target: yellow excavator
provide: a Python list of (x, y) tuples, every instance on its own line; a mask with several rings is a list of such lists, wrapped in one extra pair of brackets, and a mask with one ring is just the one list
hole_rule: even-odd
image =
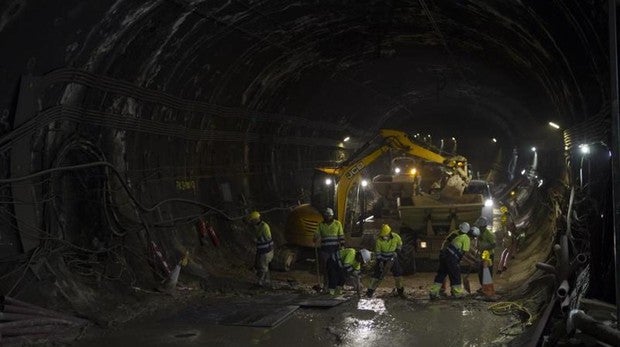
[[(285, 229), (285, 236), (289, 246), (314, 247), (313, 235), (322, 219), (321, 212), (327, 207), (335, 207), (336, 218), (341, 221), (345, 229), (345, 235), (348, 244), (355, 244), (352, 240), (352, 233), (350, 220), (351, 216), (347, 214), (347, 204), (352, 198), (352, 187), (359, 185), (365, 186), (368, 182), (362, 178), (362, 170), (391, 150), (438, 165), (443, 173), (434, 195), (420, 194), (416, 197), (403, 197), (404, 191), (415, 191), (398, 179), (385, 179), (386, 174), (375, 177), (372, 184), (373, 189), (388, 199), (399, 196), (398, 209), (410, 207), (417, 201), (426, 206), (429, 199), (436, 202), (439, 206), (451, 205), (462, 195), (463, 191), (471, 179), (471, 175), (467, 169), (467, 160), (461, 156), (445, 157), (414, 142), (405, 132), (383, 128), (377, 137), (362, 147), (347, 161), (336, 167), (316, 167), (312, 184), (310, 204), (300, 205), (289, 214)], [(404, 216), (411, 215), (418, 220), (401, 223), (406, 226), (424, 224), (430, 219), (432, 212), (427, 207), (420, 213), (407, 209)], [(296, 257), (289, 250), (285, 262), (291, 263)], [(400, 204), (401, 198), (406, 204)], [(376, 148), (372, 149), (374, 143)]]

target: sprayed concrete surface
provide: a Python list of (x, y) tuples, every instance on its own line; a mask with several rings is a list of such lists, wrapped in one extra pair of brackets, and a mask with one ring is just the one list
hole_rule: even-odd
[(507, 327), (519, 324), (518, 318), (511, 316), (496, 316), (488, 310), (489, 303), (472, 299), (431, 301), (413, 297), (402, 299), (386, 293), (376, 298), (368, 299), (351, 296), (349, 301), (333, 308), (300, 308), (273, 328), (263, 328), (217, 325), (218, 319), (240, 304), (264, 304), (285, 305), (298, 294), (287, 290), (242, 297), (237, 296), (204, 298), (198, 303), (172, 314), (161, 314), (133, 324), (128, 324), (117, 330), (93, 332), (75, 344), (81, 346), (192, 346), (196, 345), (213, 346), (247, 346), (252, 345), (289, 346), (293, 345), (297, 347), (318, 345), (365, 346), (499, 346), (508, 342), (511, 338), (503, 333)]

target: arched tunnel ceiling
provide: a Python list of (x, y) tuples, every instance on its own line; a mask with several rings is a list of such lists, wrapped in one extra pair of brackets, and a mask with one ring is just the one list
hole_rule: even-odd
[(603, 30), (604, 11), (601, 2), (477, 1), (310, 1), (168, 1), (141, 3), (118, 1), (112, 4), (73, 59), (74, 64), (132, 81), (141, 85), (223, 105), (240, 107), (267, 112), (289, 114), (341, 124), (352, 124), (363, 130), (391, 126), (437, 134), (437, 138), (451, 135), (464, 138), (464, 150), (480, 145), (467, 142), (475, 137), (502, 137), (510, 145), (545, 138), (543, 127), (551, 119), (568, 124), (598, 112), (603, 103), (607, 82)]
[[(595, 116), (609, 116), (609, 76), (606, 0), (395, 0), (391, 1), (351, 0), (286, 1), (282, 0), (118, 0), (84, 1), (8, 0), (0, 3), (0, 46), (5, 53), (0, 58), (0, 178), (22, 176), (57, 166), (99, 160), (121, 172), (135, 200), (146, 206), (163, 206), (160, 210), (132, 207), (120, 187), (104, 187), (104, 170), (91, 170), (62, 178), (38, 200), (28, 201), (27, 184), (12, 186), (7, 195), (21, 202), (2, 201), (0, 216), (16, 224), (0, 223), (0, 236), (18, 240), (22, 221), (36, 220), (44, 233), (65, 227), (84, 247), (118, 238), (107, 230), (123, 223), (136, 230), (151, 223), (160, 227), (150, 235), (173, 250), (185, 233), (172, 234), (161, 225), (206, 213), (196, 205), (162, 204), (171, 197), (192, 199), (222, 219), (223, 230), (238, 232), (236, 223), (248, 209), (283, 210), (307, 197), (301, 189), (309, 187), (311, 169), (326, 162), (341, 162), (348, 154), (339, 143), (350, 134), (356, 146), (373, 137), (379, 128), (392, 127), (415, 133), (432, 134), (434, 142), (456, 136), (461, 151), (480, 172), (489, 168), (495, 152), (489, 145), (493, 136), (504, 151), (534, 145), (548, 149), (562, 147), (560, 131), (553, 133), (546, 122), (554, 120), (564, 129)], [(49, 121), (26, 134), (13, 149), (11, 136), (27, 126), (19, 116)], [(540, 171), (553, 165), (556, 176), (565, 167), (559, 151), (541, 160)], [(103, 195), (82, 196), (78, 186), (63, 189), (73, 179), (86, 181)], [(49, 82), (42, 94), (28, 100), (30, 83)], [(101, 201), (102, 213), (112, 210), (124, 219), (90, 217)], [(225, 235), (233, 246), (242, 245), (244, 234), (233, 232)], [(17, 241), (12, 243), (11, 254), (26, 252)], [(136, 249), (145, 249), (143, 240), (129, 240)], [(231, 247), (234, 255), (241, 257), (244, 247)], [(81, 198), (96, 200), (93, 205), (80, 204)], [(538, 235), (546, 246), (553, 238)], [(149, 265), (131, 264), (138, 272)], [(65, 80), (51, 78), (65, 73)]]

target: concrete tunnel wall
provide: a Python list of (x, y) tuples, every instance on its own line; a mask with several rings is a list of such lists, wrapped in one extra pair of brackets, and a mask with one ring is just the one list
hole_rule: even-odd
[[(275, 211), (265, 214), (277, 230), (285, 218), (285, 208), (297, 202), (308, 189), (313, 166), (340, 161), (384, 126), (444, 137), (459, 136), (459, 152), (468, 156), (474, 165), (488, 171), (495, 152), (486, 145), (491, 137), (498, 137), (504, 154), (518, 147), (525, 162), (526, 150), (534, 141), (542, 154), (557, 158), (541, 162), (541, 172), (555, 185), (562, 177), (561, 161), (562, 139), (543, 126), (550, 120), (559, 120), (564, 128), (608, 112), (608, 78), (605, 1), (568, 1), (564, 2), (508, 1), (491, 5), (481, 1), (368, 1), (362, 2), (340, 1), (216, 1), (167, 0), (151, 1), (12, 1), (0, 5), (0, 41), (6, 53), (0, 59), (0, 136), (7, 136), (22, 123), (57, 105), (59, 117), (39, 123), (21, 141), (2, 142), (2, 177), (15, 177), (18, 162), (22, 175), (55, 167), (107, 160), (118, 169), (138, 201), (149, 207), (169, 198), (193, 199), (213, 207), (236, 219), (252, 209)], [(2, 204), (2, 253), (19, 259), (25, 247), (18, 232), (20, 215), (34, 218), (29, 234), (45, 232), (83, 247), (121, 247), (105, 255), (123, 279), (153, 284), (145, 250), (150, 239), (160, 242), (172, 264), (185, 249), (195, 249), (194, 261), (213, 273), (215, 260), (231, 256), (247, 263), (250, 241), (241, 224), (212, 211), (206, 217), (214, 223), (225, 247), (200, 249), (192, 218), (171, 225), (169, 220), (204, 213), (203, 208), (182, 203), (166, 203), (149, 213), (137, 213), (117, 180), (101, 167), (52, 175), (25, 199), (29, 207), (19, 211), (15, 204)], [(48, 279), (50, 288), (76, 288), (83, 307), (99, 295), (85, 288), (68, 266), (58, 278)], [(24, 75), (41, 76), (66, 67), (88, 73), (34, 81), (41, 90), (28, 89)], [(18, 286), (2, 290), (46, 291), (27, 286), (30, 275)], [(63, 242), (44, 247), (50, 262), (62, 262), (51, 250)], [(12, 196), (20, 187), (2, 187), (2, 196)], [(354, 145), (339, 146), (344, 136), (353, 136)], [(111, 86), (101, 88), (101, 76), (112, 78)], [(162, 92), (149, 99), (143, 96), (146, 91)], [(90, 114), (83, 122), (68, 116)], [(552, 236), (541, 240), (551, 246)], [(83, 195), (94, 187), (94, 195)], [(205, 272), (198, 265), (194, 273)]]

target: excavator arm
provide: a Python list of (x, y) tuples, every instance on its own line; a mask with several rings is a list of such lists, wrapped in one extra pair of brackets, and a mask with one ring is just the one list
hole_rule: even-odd
[[(397, 130), (387, 129), (380, 129), (380, 135), (383, 139), (383, 143), (377, 148), (368, 154), (358, 159), (349, 160), (346, 164), (339, 167), (325, 168), (317, 168), (318, 171), (335, 176), (337, 182), (335, 192), (337, 218), (346, 226), (346, 217), (347, 197), (352, 186), (360, 180), (360, 174), (363, 169), (375, 161), (391, 149), (395, 149), (412, 156), (442, 165), (446, 165), (454, 160), (451, 158), (446, 158), (413, 142), (406, 133)], [(462, 163), (467, 161), (462, 156), (457, 159)]]

